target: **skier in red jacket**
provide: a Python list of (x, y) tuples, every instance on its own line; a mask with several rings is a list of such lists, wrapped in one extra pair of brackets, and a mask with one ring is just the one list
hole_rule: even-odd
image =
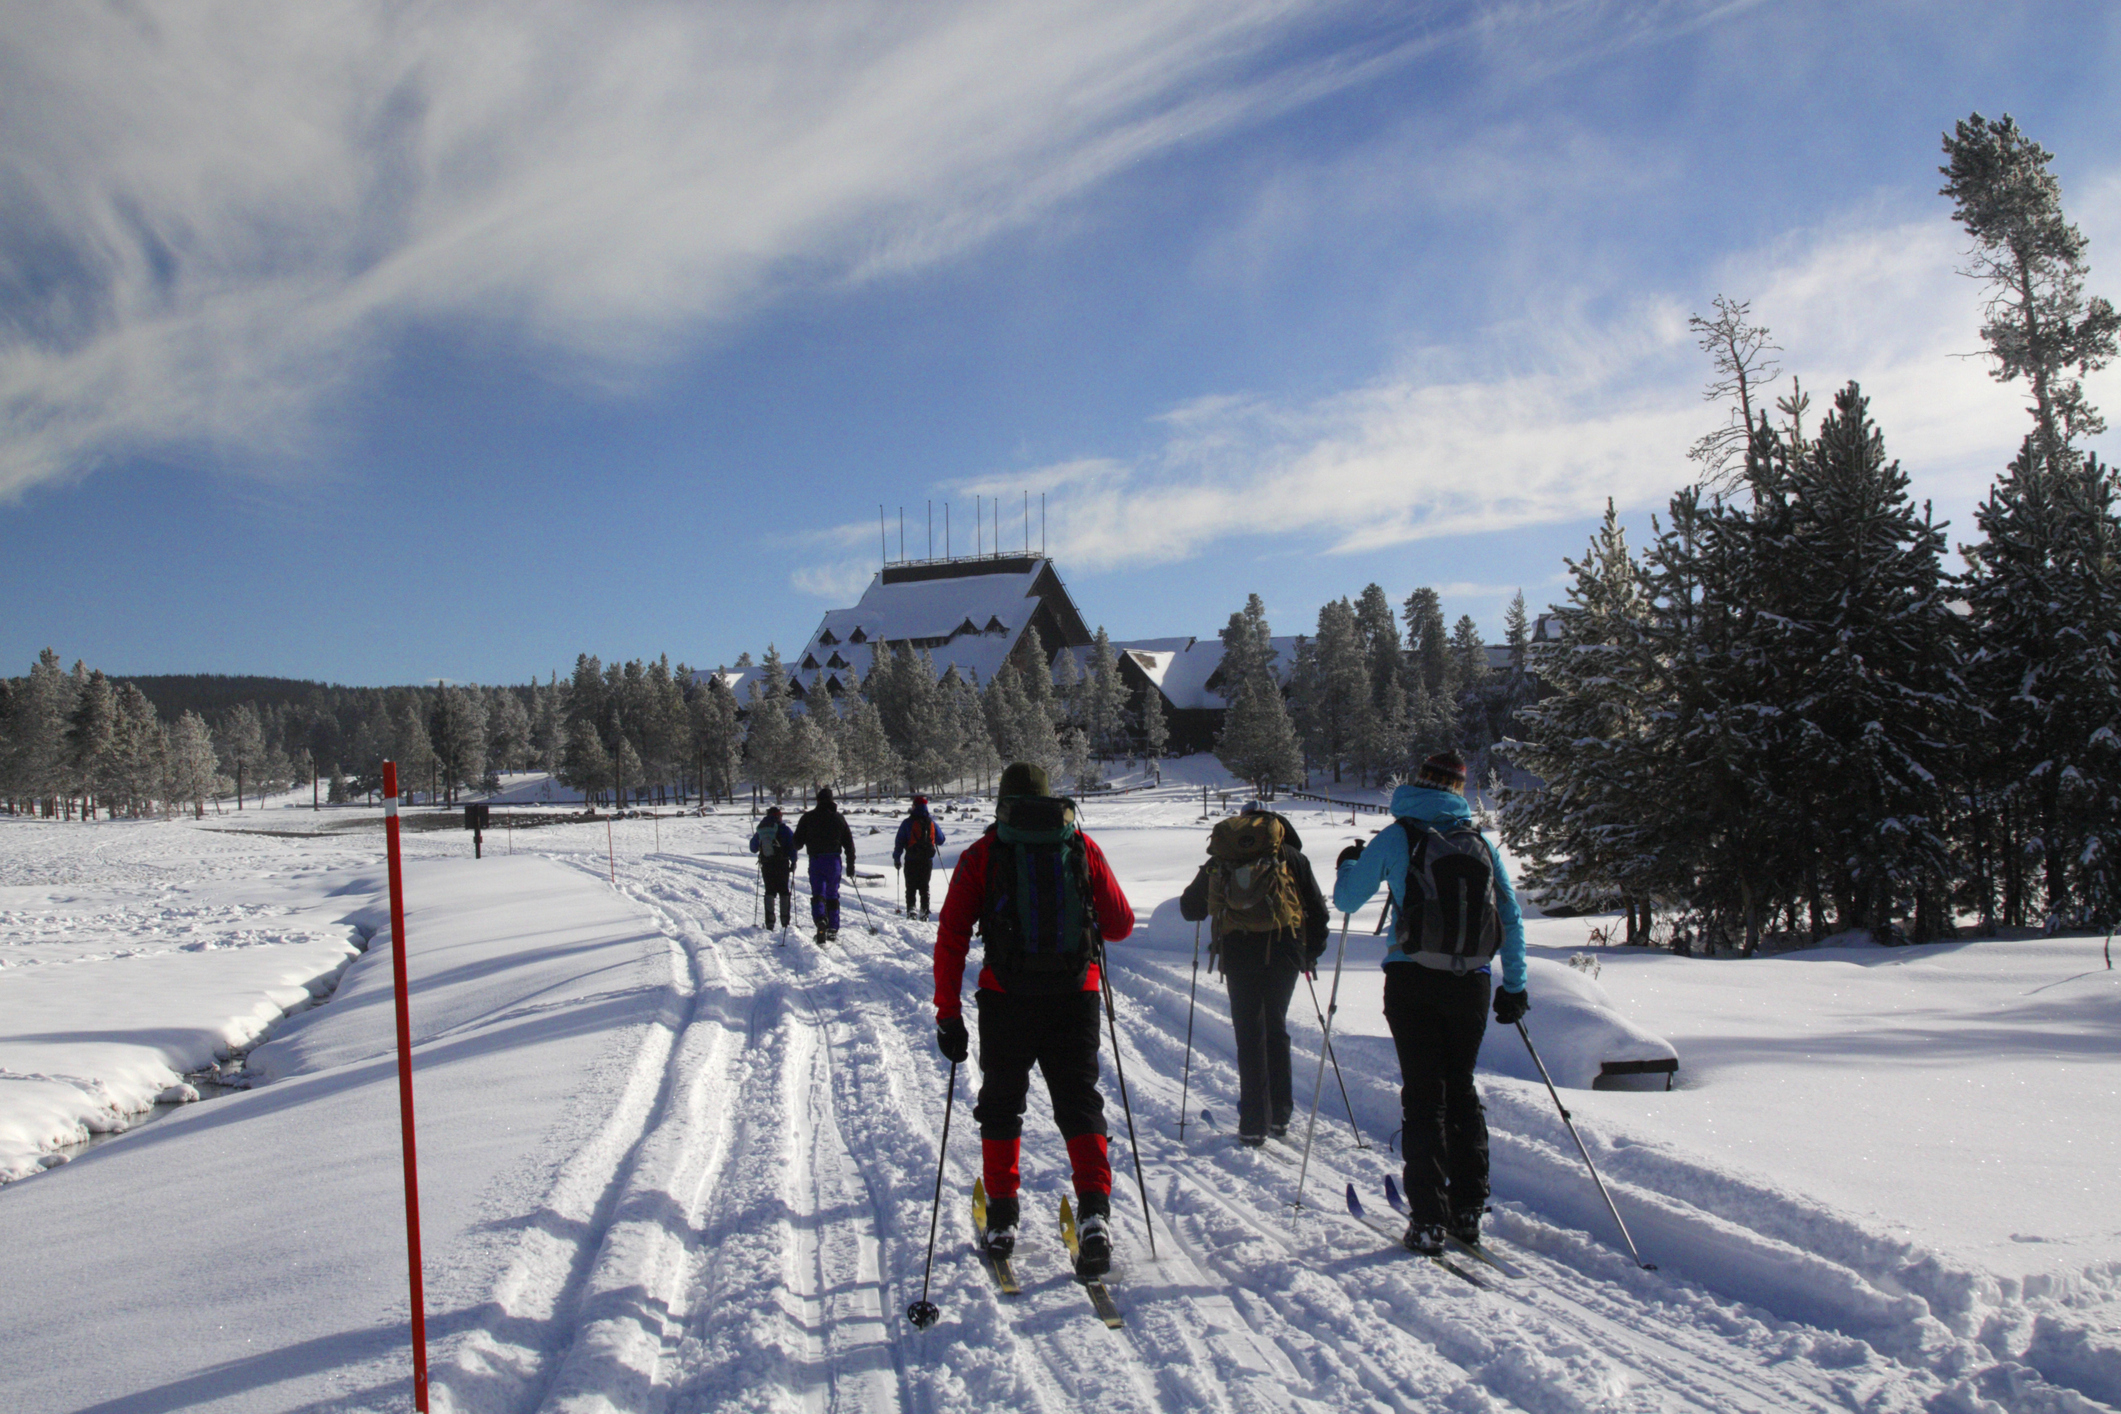
[(1036, 765), (1017, 762), (1002, 772), (995, 825), (961, 854), (941, 912), (934, 961), (939, 1049), (956, 1064), (966, 1060), (970, 1043), (960, 1004), (963, 977), (975, 924), (983, 937), (983, 965), (978, 977), (981, 1087), (974, 1113), (982, 1138), (988, 1224), (981, 1241), (996, 1256), (1012, 1253), (1019, 1220), (1019, 1150), (1031, 1068), (1036, 1063), (1044, 1077), (1070, 1158), (1077, 1203), (1078, 1276), (1094, 1279), (1109, 1270), (1111, 1173), (1098, 1071), (1101, 944), (1125, 939), (1133, 930), (1133, 912), (1097, 845), (1073, 826), (1073, 802), (1049, 797), (1046, 773)]

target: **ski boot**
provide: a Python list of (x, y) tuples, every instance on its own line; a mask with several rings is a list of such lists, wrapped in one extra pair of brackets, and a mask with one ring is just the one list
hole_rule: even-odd
[(1447, 1225), (1449, 1236), (1470, 1247), (1480, 1246), (1481, 1220), (1487, 1210), (1485, 1205), (1454, 1211)]
[(985, 1202), (986, 1228), (979, 1234), (983, 1251), (991, 1258), (1006, 1259), (1012, 1256), (1017, 1235), (1020, 1215), (1019, 1200), (1017, 1196), (999, 1197), (989, 1196)]
[(1267, 1135), (1239, 1132), (1238, 1141), (1241, 1146), (1249, 1148), (1260, 1148), (1265, 1146)]
[(1110, 1271), (1112, 1254), (1109, 1217), (1110, 1195), (1099, 1193), (1078, 1194), (1076, 1220), (1077, 1254), (1074, 1273), (1080, 1281), (1099, 1281)]
[(1410, 1222), (1403, 1239), (1404, 1246), (1414, 1254), (1426, 1257), (1439, 1257), (1443, 1254), (1445, 1242), (1445, 1230), (1442, 1224)]

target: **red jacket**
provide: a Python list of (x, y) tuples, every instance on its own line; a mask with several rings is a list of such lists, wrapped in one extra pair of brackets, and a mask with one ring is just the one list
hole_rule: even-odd
[[(933, 964), (936, 987), (935, 1002), (938, 1022), (960, 1016), (962, 981), (972, 935), (983, 908), (988, 852), (995, 833), (992, 825), (980, 839), (964, 850), (956, 864), (940, 917)], [(1132, 934), (1134, 914), (1098, 846), (1086, 834), (1083, 838), (1088, 880), (1101, 935), (1106, 942), (1118, 942)], [(998, 992), (1004, 990), (990, 969), (983, 966), (976, 983), (979, 988)], [(1088, 969), (1083, 990), (1098, 991), (1101, 984), (1099, 967), (1093, 962)]]

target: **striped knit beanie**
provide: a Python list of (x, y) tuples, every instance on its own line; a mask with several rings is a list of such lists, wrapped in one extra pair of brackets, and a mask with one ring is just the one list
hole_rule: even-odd
[(1448, 751), (1430, 756), (1423, 763), (1413, 783), (1417, 786), (1443, 791), (1464, 796), (1466, 781), (1466, 767), (1462, 756), (1457, 751)]

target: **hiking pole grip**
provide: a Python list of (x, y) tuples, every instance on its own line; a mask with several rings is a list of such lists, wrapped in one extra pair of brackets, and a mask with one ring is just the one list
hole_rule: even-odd
[(939, 1151), (937, 1173), (931, 1211), (931, 1227), (926, 1255), (921, 1299), (907, 1308), (907, 1319), (918, 1329), (924, 1331), (934, 1325), (940, 1316), (939, 1309), (928, 1300), (929, 1288), (940, 1203), (940, 1196), (947, 1154), (947, 1146), (954, 1104), (955, 1080), (959, 1063), (952, 1061), (949, 1074), (944, 1126)]
[(1518, 1020), (1516, 1027), (1544, 1081), (1566, 1127), (1579, 1150), (1589, 1172), (1637, 1265), (1644, 1270), (1657, 1270), (1656, 1265), (1643, 1260), (1605, 1184), (1597, 1172), (1586, 1147), (1572, 1122), (1569, 1112), (1563, 1104), (1547, 1070), (1534, 1047), (1523, 1021)]

